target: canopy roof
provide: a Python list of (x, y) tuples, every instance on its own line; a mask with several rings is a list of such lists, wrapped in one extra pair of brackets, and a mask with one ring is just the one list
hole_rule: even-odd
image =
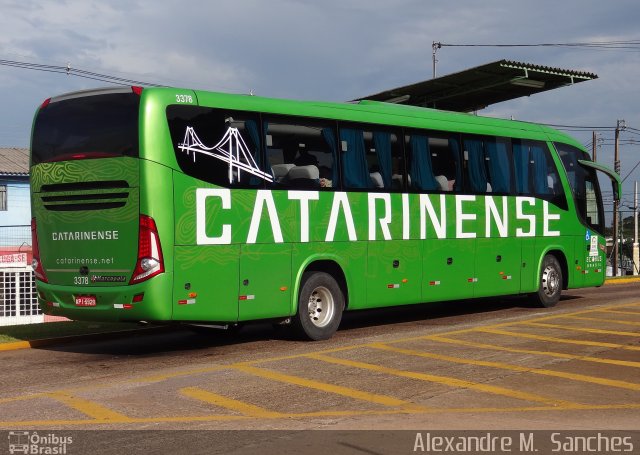
[(493, 104), (597, 78), (596, 74), (537, 65), (506, 60), (501, 60), (433, 79), (388, 90), (355, 100), (371, 100), (434, 108), (451, 111), (468, 112), (479, 110)]

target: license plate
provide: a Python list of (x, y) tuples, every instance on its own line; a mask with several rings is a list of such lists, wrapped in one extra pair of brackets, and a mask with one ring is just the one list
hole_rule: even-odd
[(97, 302), (95, 296), (78, 296), (76, 297), (75, 298), (75, 304), (76, 306), (85, 307), (92, 307), (96, 306)]

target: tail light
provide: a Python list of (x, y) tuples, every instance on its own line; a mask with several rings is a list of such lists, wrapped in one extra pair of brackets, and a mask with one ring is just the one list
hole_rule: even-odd
[(36, 220), (34, 216), (31, 221), (32, 247), (32, 252), (33, 256), (32, 265), (36, 278), (44, 282), (48, 282), (40, 257), (39, 246), (38, 241)]
[(142, 282), (165, 271), (161, 246), (159, 236), (155, 222), (151, 217), (145, 215), (141, 215), (139, 225), (138, 253), (136, 265), (131, 279), (129, 284), (134, 284)]

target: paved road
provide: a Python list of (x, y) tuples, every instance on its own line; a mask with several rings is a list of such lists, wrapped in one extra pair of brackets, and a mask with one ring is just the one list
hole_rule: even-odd
[(389, 309), (348, 314), (334, 339), (315, 343), (293, 341), (267, 325), (246, 326), (238, 335), (215, 332), (203, 335), (180, 329), (169, 333), (129, 336), (114, 340), (5, 352), (1, 352), (0, 428), (115, 429), (319, 429), (455, 429), (640, 429), (640, 283), (566, 292), (560, 304), (552, 309), (533, 308), (522, 298), (480, 300)]

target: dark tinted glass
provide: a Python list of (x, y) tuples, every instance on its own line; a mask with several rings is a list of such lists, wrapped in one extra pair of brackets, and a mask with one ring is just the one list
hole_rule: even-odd
[(182, 171), (191, 176), (220, 186), (232, 188), (261, 188), (265, 182), (273, 182), (273, 173), (262, 171), (259, 115), (249, 112), (180, 105), (172, 105), (167, 108), (167, 115), (170, 132), (177, 161)]
[(591, 227), (598, 232), (604, 233), (604, 213), (601, 194), (599, 184), (595, 170), (580, 165), (578, 160), (590, 160), (589, 154), (575, 147), (566, 144), (558, 143), (554, 143), (566, 171), (578, 212), (583, 220)]
[(138, 156), (138, 114), (140, 97), (133, 93), (113, 93), (68, 99), (50, 103), (39, 111), (34, 126), (32, 146), (32, 164), (49, 161), (116, 156)]

